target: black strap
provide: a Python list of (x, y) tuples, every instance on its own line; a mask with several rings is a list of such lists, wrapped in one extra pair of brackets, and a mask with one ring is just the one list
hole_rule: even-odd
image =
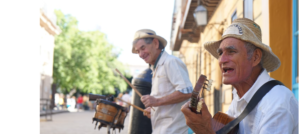
[(229, 123), (225, 125), (225, 126), (215, 133), (218, 134), (226, 134), (236, 126), (242, 120), (255, 108), (258, 103), (264, 96), (266, 94), (275, 86), (278, 85), (284, 85), (279, 81), (276, 80), (272, 80), (266, 83), (258, 89), (258, 90), (253, 96), (248, 104), (242, 113), (235, 119)]

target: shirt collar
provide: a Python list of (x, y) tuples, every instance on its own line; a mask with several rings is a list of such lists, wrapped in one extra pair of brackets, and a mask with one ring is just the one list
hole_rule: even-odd
[[(166, 51), (166, 49), (162, 54), (157, 64), (157, 67), (161, 65), (163, 65), (164, 62), (168, 55), (169, 55)], [(150, 69), (153, 71), (154, 65), (151, 65)]]
[(241, 99), (239, 99), (239, 101), (243, 99), (244, 100), (248, 103), (249, 103), (251, 99), (258, 89), (265, 83), (271, 80), (272, 79), (268, 74), (265, 68), (262, 73), (259, 76), (255, 82), (249, 90), (245, 93)]

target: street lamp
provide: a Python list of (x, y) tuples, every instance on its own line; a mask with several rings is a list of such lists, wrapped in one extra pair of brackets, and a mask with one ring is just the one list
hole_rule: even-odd
[(200, 5), (195, 9), (193, 16), (194, 14), (195, 21), (196, 19), (197, 26), (202, 26), (207, 24), (207, 10), (204, 6)]

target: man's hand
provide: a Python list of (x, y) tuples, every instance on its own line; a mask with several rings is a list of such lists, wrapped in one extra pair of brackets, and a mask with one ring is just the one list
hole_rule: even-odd
[(184, 104), (181, 108), (181, 112), (182, 111), (184, 115), (186, 120), (186, 124), (197, 134), (215, 134), (215, 133), (212, 128), (212, 117), (208, 110), (206, 105), (203, 99), (200, 101), (203, 101), (202, 107), (201, 112), (202, 110), (202, 114), (197, 114), (191, 111), (189, 107), (190, 102), (189, 101)]
[(145, 117), (146, 116), (151, 119), (151, 107), (147, 107), (143, 113)]
[(152, 96), (148, 95), (143, 95), (141, 98), (142, 103), (146, 106), (145, 107), (159, 106), (158, 103), (158, 99)]

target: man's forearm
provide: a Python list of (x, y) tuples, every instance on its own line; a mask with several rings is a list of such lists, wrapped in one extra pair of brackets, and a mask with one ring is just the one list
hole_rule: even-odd
[(173, 92), (173, 93), (160, 98), (156, 98), (158, 99), (158, 105), (166, 105), (178, 103), (188, 99), (191, 97), (191, 93), (187, 94), (184, 94), (178, 91), (177, 91)]

